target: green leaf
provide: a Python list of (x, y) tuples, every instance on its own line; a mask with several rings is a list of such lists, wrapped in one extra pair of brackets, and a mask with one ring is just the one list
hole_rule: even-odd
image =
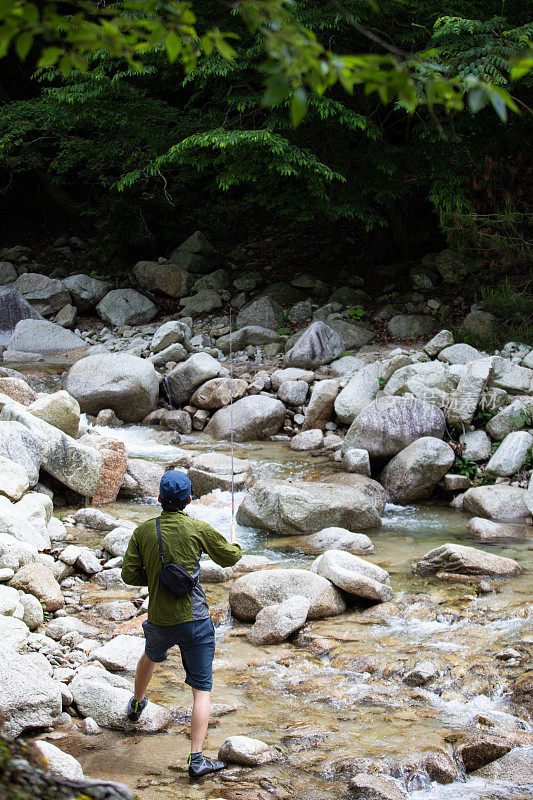
[(168, 57), (170, 63), (174, 63), (177, 58), (182, 50), (182, 43), (180, 39), (173, 30), (168, 35), (165, 40), (165, 45)]
[(477, 113), (485, 107), (489, 101), (489, 98), (486, 89), (483, 87), (476, 87), (467, 93), (467, 102), (472, 113)]
[(19, 34), (15, 42), (15, 50), (20, 59), (24, 61), (28, 54), (32, 46), (33, 42), (33, 34), (26, 31)]
[(298, 87), (293, 94), (290, 101), (290, 109), (292, 125), (296, 128), (302, 121), (306, 115), (307, 111), (307, 95), (305, 91), (302, 87)]

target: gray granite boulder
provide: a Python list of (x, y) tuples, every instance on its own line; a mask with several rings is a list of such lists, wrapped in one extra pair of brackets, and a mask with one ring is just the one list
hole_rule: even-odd
[(298, 367), (304, 369), (314, 370), (320, 366), (331, 362), (343, 352), (342, 340), (334, 330), (323, 322), (315, 321), (303, 333), (285, 356), (285, 365), (289, 367)]
[(44, 320), (24, 319), (17, 323), (8, 345), (9, 350), (16, 351), (38, 353), (51, 355), (79, 350), (88, 347), (88, 343), (71, 331), (55, 323)]
[(382, 602), (391, 600), (393, 595), (392, 590), (389, 585), (389, 576), (387, 571), (351, 553), (341, 550), (328, 550), (311, 563), (310, 570), (322, 576), (351, 596)]
[(21, 655), (5, 647), (0, 647), (0, 706), (5, 717), (3, 732), (10, 740), (27, 730), (53, 725), (62, 711), (62, 701), (61, 684), (53, 680), (43, 671), (37, 668), (29, 656)]
[(181, 406), (187, 403), (197, 388), (211, 379), (218, 377), (222, 369), (221, 363), (207, 353), (203, 352), (194, 354), (185, 361), (178, 364), (167, 376), (169, 390), (172, 401), (176, 406)]
[(57, 312), (71, 300), (68, 290), (64, 287), (60, 281), (39, 273), (24, 273), (14, 282), (14, 288), (21, 293), (25, 300), (33, 306), (38, 312), (44, 316), (48, 316)]
[(62, 280), (62, 284), (69, 292), (73, 302), (79, 311), (86, 312), (94, 308), (111, 289), (112, 285), (110, 282), (96, 279), (84, 274), (77, 274), (68, 277)]
[(380, 480), (392, 502), (404, 504), (430, 496), (440, 480), (444, 476), (455, 461), (455, 454), (450, 445), (437, 438), (429, 436), (424, 436), (409, 445), (397, 454), (385, 467), (380, 476)]
[(282, 602), (268, 606), (259, 611), (254, 624), (247, 633), (247, 638), (251, 643), (259, 645), (276, 644), (286, 640), (289, 636), (305, 624), (311, 604), (311, 599), (302, 595), (295, 595)]
[[(277, 433), (284, 423), (286, 411), (282, 402), (273, 398), (261, 395), (245, 396), (232, 404), (233, 414), (234, 437), (235, 441), (252, 441), (266, 438)], [(229, 440), (231, 432), (231, 406), (217, 410), (204, 430), (214, 438)]]
[(98, 315), (112, 326), (141, 325), (149, 322), (157, 315), (157, 307), (146, 297), (133, 289), (115, 289), (107, 293), (98, 304), (96, 308)]
[(455, 573), (466, 575), (484, 575), (517, 576), (522, 572), (520, 565), (513, 559), (500, 556), (475, 548), (457, 544), (447, 543), (426, 553), (423, 558), (419, 560), (416, 566), (416, 571), (420, 574), (429, 574), (438, 572)]
[(519, 487), (496, 484), (471, 488), (466, 491), (463, 500), (463, 509), (475, 515), (490, 519), (508, 521), (519, 521), (531, 516), (526, 504), (526, 490)]
[(180, 266), (170, 262), (138, 261), (133, 268), (133, 274), (137, 283), (141, 288), (152, 292), (156, 291), (174, 298), (178, 298), (182, 297), (188, 293), (192, 287), (194, 280), (193, 276)]
[(276, 331), (279, 328), (283, 326), (283, 319), (284, 313), (280, 304), (276, 300), (266, 295), (257, 298), (242, 308), (238, 313), (236, 322), (239, 327), (250, 326), (258, 326)]

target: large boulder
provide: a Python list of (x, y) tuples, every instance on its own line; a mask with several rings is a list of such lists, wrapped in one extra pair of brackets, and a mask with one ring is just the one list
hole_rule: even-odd
[(318, 428), (316, 429), (324, 430), (327, 423), (331, 420), (333, 413), (335, 400), (339, 390), (339, 381), (334, 379), (318, 381), (314, 386), (304, 415), (304, 421), (302, 427), (303, 431)]
[(34, 437), (41, 443), (42, 449), (41, 463), (43, 468), (62, 483), (82, 495), (88, 497), (92, 497), (98, 485), (102, 463), (102, 457), (96, 449), (81, 444), (53, 426), (31, 414), (25, 407), (13, 401), (4, 404), (0, 417), (0, 421), (12, 421), (20, 423), (25, 426)]
[(361, 347), (369, 343), (375, 337), (375, 330), (367, 325), (359, 323), (351, 322), (338, 318), (330, 317), (327, 321), (327, 325), (334, 330), (340, 338), (344, 350), (349, 350)]
[(500, 541), (504, 541), (516, 539), (521, 541), (524, 537), (524, 529), (513, 525), (505, 525), (500, 523), (496, 523), (481, 517), (472, 517), (467, 524), (467, 532), (474, 538), (480, 541), (496, 543)]
[(447, 411), (448, 422), (452, 425), (459, 428), (466, 428), (471, 424), (483, 391), (487, 384), (491, 371), (493, 358), (482, 358), (467, 363), (465, 371), (456, 388), (450, 395)]
[(2, 286), (14, 283), (17, 278), (17, 272), (15, 268), (11, 262), (7, 261), (0, 261), (0, 285)]
[(113, 326), (140, 325), (150, 322), (157, 314), (157, 307), (146, 297), (133, 289), (118, 289), (108, 292), (98, 304), (96, 308), (98, 315), (105, 321)]
[(8, 345), (9, 350), (16, 351), (46, 354), (50, 355), (75, 351), (89, 346), (81, 337), (57, 324), (45, 320), (25, 319), (18, 322)]
[(4, 495), (9, 499), (13, 501), (18, 501), (29, 488), (29, 479), (26, 470), (19, 464), (10, 459), (0, 456), (0, 495)]
[(400, 786), (399, 782), (387, 776), (367, 773), (358, 773), (349, 781), (348, 788), (348, 797), (352, 800), (405, 800), (406, 796)]
[(513, 395), (522, 394), (527, 395), (532, 391), (533, 370), (513, 363), (508, 359), (496, 355), (493, 362), (493, 368), (489, 384), (492, 386), (502, 389)]
[(14, 577), (10, 580), (9, 585), (28, 594), (35, 596), (43, 605), (46, 611), (56, 611), (64, 605), (64, 601), (60, 587), (49, 568), (40, 562), (35, 562), (22, 567), (15, 573)]
[(445, 417), (440, 409), (426, 401), (414, 398), (392, 397), (381, 397), (372, 401), (353, 421), (345, 437), (343, 452), (353, 447), (367, 450), (371, 459), (383, 459), (392, 457), (419, 438), (427, 436), (442, 439), (445, 431)]
[(176, 344), (180, 344), (187, 350), (191, 350), (190, 338), (191, 332), (190, 326), (183, 320), (171, 320), (158, 327), (153, 336), (150, 346), (151, 351), (155, 354), (162, 352), (172, 345)]
[(216, 410), (229, 404), (231, 400), (236, 401), (243, 397), (248, 387), (247, 381), (240, 379), (231, 379), (227, 377), (222, 377), (209, 380), (198, 388), (191, 397), (191, 404), (199, 408), (210, 410)]
[(238, 578), (231, 589), (229, 599), (231, 611), (239, 619), (246, 621), (254, 621), (261, 610), (266, 607), (283, 602), (296, 595), (302, 595), (311, 602), (306, 619), (318, 619), (339, 614), (345, 610), (346, 606), (341, 594), (328, 580), (308, 570), (298, 569), (274, 569), (249, 573)]
[(512, 476), (520, 470), (527, 458), (533, 447), (533, 437), (528, 431), (516, 431), (509, 434), (505, 437), (496, 451), (492, 456), (486, 466), (486, 471), (491, 474), (499, 476)]
[(533, 413), (533, 399), (530, 404), (522, 399), (516, 399), (493, 416), (486, 425), (486, 431), (495, 441), (501, 441), (510, 433), (529, 426)]
[(393, 593), (389, 585), (389, 576), (387, 571), (351, 553), (341, 550), (328, 550), (312, 562), (310, 570), (324, 577), (337, 587), (352, 596), (380, 602), (392, 600)]
[(380, 526), (381, 520), (376, 499), (364, 491), (347, 486), (322, 483), (298, 482), (293, 483), (271, 480), (260, 480), (255, 483), (240, 505), (237, 514), (237, 521), (243, 525), (267, 530), (282, 535), (298, 535), (312, 533), (321, 530), (327, 526), (336, 526), (356, 531)]
[(169, 257), (169, 261), (177, 265), (190, 272), (204, 274), (209, 273), (214, 269), (217, 258), (217, 252), (205, 236), (201, 231), (196, 231), (178, 247), (172, 251)]
[(528, 791), (533, 784), (533, 746), (526, 746), (513, 749), (505, 755), (476, 770), (472, 775), (481, 779), (489, 785), (494, 781), (499, 785), (507, 783), (512, 791), (516, 791), (518, 787), (523, 787), (524, 791)]
[(0, 647), (0, 704), (5, 720), (2, 733), (9, 739), (13, 739), (25, 731), (34, 728), (51, 726), (55, 723), (62, 710), (62, 689), (61, 684), (53, 680), (43, 671), (38, 668), (30, 656), (20, 655), (6, 647)]
[(27, 406), (37, 399), (37, 394), (26, 381), (18, 377), (11, 377), (7, 375), (3, 377), (0, 376), (0, 395), (5, 395)]
[(107, 642), (103, 645), (92, 650), (90, 656), (90, 660), (96, 660), (112, 672), (125, 670), (134, 671), (137, 665), (139, 659), (144, 651), (144, 641), (141, 637), (124, 634), (120, 634)]
[(124, 478), (124, 482), (120, 492), (122, 496), (132, 499), (138, 498), (149, 497), (157, 498), (161, 479), (165, 471), (161, 465), (153, 461), (135, 458), (129, 458), (127, 462), (127, 470)]
[(78, 401), (65, 390), (61, 390), (51, 394), (43, 394), (28, 406), (28, 409), (32, 414), (54, 426), (73, 438), (77, 437), (79, 432), (80, 418), (80, 407)]
[(209, 380), (218, 376), (222, 369), (221, 364), (207, 352), (193, 354), (190, 358), (176, 366), (167, 376), (168, 385), (172, 403), (177, 406), (181, 406), (187, 403), (197, 388)]
[(323, 322), (315, 321), (303, 333), (285, 356), (285, 365), (289, 367), (298, 367), (304, 369), (315, 369), (324, 364), (328, 364), (343, 352), (343, 345), (340, 337), (333, 329)]
[(73, 302), (77, 309), (82, 312), (87, 312), (95, 307), (111, 289), (111, 283), (93, 278), (85, 274), (77, 274), (68, 277), (62, 280), (62, 284), (69, 292)]
[[(60, 281), (39, 273), (24, 273), (14, 282), (14, 288), (21, 293), (25, 300), (33, 306), (38, 312), (44, 316), (48, 316), (57, 312), (71, 300), (69, 292)], [(18, 349), (14, 347), (10, 349)]]
[(176, 298), (183, 297), (191, 289), (194, 280), (193, 276), (180, 266), (170, 262), (138, 261), (133, 268), (133, 273), (137, 282), (141, 288), (150, 291), (154, 291)]
[(410, 392), (415, 394), (413, 390), (417, 384), (421, 384), (428, 389), (435, 389), (444, 392), (450, 392), (455, 388), (457, 381), (451, 373), (448, 365), (438, 361), (414, 362), (395, 370), (385, 385), (383, 390), (388, 394), (401, 396)]
[(248, 345), (260, 346), (262, 345), (279, 343), (282, 337), (274, 330), (254, 324), (255, 325), (246, 325), (230, 334), (226, 334), (218, 338), (216, 343), (218, 348), (225, 354), (229, 354), (231, 345), (232, 353), (242, 349)]
[(94, 414), (105, 408), (112, 408), (119, 418), (128, 422), (139, 422), (156, 408), (159, 391), (159, 379), (153, 365), (146, 360), (130, 354), (118, 353), (94, 355), (78, 361), (70, 369), (65, 383), (66, 389), (79, 403), (83, 412)]
[(416, 566), (416, 571), (421, 574), (428, 574), (440, 572), (451, 573), (456, 573), (464, 575), (488, 575), (515, 576), (521, 573), (521, 567), (515, 560), (490, 553), (471, 547), (457, 544), (447, 543), (426, 553), (418, 562)]
[(379, 362), (373, 362), (359, 370), (339, 393), (334, 402), (335, 411), (341, 422), (349, 424), (374, 400), (381, 387), (379, 379), (382, 375), (383, 365)]
[(277, 392), (285, 381), (305, 381), (309, 384), (313, 382), (315, 378), (315, 374), (314, 371), (291, 367), (283, 369), (276, 369), (271, 376), (271, 382), (272, 390)]
[(417, 315), (395, 315), (389, 321), (387, 325), (387, 331), (392, 338), (401, 340), (406, 339), (415, 339), (426, 336), (434, 330), (435, 325), (435, 321), (431, 316)]
[(258, 326), (269, 329), (274, 331), (283, 326), (283, 321), (284, 313), (280, 304), (270, 296), (266, 295), (257, 298), (242, 308), (238, 313), (236, 322), (239, 327), (248, 326)]
[(451, 446), (436, 437), (424, 436), (410, 444), (393, 458), (385, 467), (380, 476), (380, 480), (392, 502), (403, 504), (428, 497), (455, 461), (455, 454)]
[(484, 430), (474, 430), (472, 431), (467, 431), (459, 436), (459, 441), (463, 448), (461, 454), (464, 459), (477, 462), (489, 460), (491, 453), (491, 442), (489, 437)]
[(509, 521), (526, 519), (530, 514), (526, 504), (526, 490), (518, 487), (497, 484), (493, 485), (474, 487), (467, 490), (463, 499), (463, 510), (475, 515), (490, 519)]
[(284, 423), (286, 411), (282, 402), (273, 398), (261, 395), (245, 396), (230, 406), (218, 410), (213, 416), (206, 427), (206, 432), (216, 439), (230, 439), (231, 431), (231, 413), (233, 410), (233, 419), (234, 439), (238, 442), (263, 439), (278, 432)]
[(438, 359), (452, 365), (465, 365), (470, 362), (484, 358), (484, 356), (475, 348), (465, 343), (457, 343), (445, 348), (439, 352)]
[[(188, 474), (191, 481), (193, 494), (197, 496), (202, 496), (216, 489), (230, 490), (232, 485), (232, 460), (230, 456), (220, 453), (212, 452), (199, 454), (193, 458)], [(235, 491), (243, 491), (249, 486), (253, 479), (252, 469), (249, 463), (243, 459), (233, 458), (233, 478)]]
[(119, 526), (107, 533), (103, 540), (102, 545), (112, 556), (119, 557), (124, 557), (130, 540), (134, 530), (128, 527)]
[(6, 346), (12, 337), (14, 329), (19, 322), (24, 319), (38, 319), (42, 320), (42, 315), (30, 305), (16, 289), (11, 287), (7, 287), (0, 290), (0, 346)]
[(180, 301), (182, 308), (180, 312), (181, 316), (194, 318), (208, 314), (222, 307), (223, 303), (222, 299), (219, 293), (211, 289), (205, 289), (187, 297), (183, 297)]
[(311, 603), (310, 599), (302, 595), (295, 595), (280, 603), (268, 606), (259, 611), (254, 624), (247, 633), (247, 638), (251, 643), (259, 645), (274, 644), (280, 643), (305, 624)]

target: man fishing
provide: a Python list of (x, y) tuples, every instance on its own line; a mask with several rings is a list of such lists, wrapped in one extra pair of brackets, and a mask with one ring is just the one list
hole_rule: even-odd
[(232, 544), (207, 523), (192, 518), (183, 511), (192, 499), (190, 480), (184, 472), (171, 468), (161, 479), (159, 499), (163, 509), (160, 517), (148, 520), (135, 529), (125, 555), (121, 574), (125, 583), (132, 585), (147, 585), (149, 590), (148, 619), (143, 623), (145, 650), (136, 667), (134, 694), (128, 705), (127, 714), (132, 723), (138, 721), (148, 702), (145, 692), (154, 672), (155, 665), (167, 659), (167, 650), (177, 645), (180, 649), (187, 684), (192, 688), (193, 702), (191, 722), (191, 752), (187, 763), (190, 778), (197, 778), (224, 769), (227, 764), (207, 758), (202, 753), (210, 715), (210, 694), (212, 687), (212, 664), (215, 650), (214, 629), (205, 595), (198, 581), (200, 556), (206, 552), (213, 561), (224, 567), (234, 565), (242, 556), (241, 546), (235, 542), (232, 525)]

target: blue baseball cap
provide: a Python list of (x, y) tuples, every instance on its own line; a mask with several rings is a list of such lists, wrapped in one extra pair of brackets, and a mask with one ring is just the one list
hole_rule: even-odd
[(177, 503), (181, 504), (190, 497), (192, 492), (190, 479), (186, 473), (177, 469), (166, 471), (160, 482), (160, 493), (162, 504), (166, 506), (171, 506)]

